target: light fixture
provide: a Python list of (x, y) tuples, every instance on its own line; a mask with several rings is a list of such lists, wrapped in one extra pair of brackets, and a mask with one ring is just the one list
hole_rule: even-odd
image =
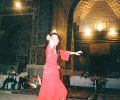
[(14, 5), (16, 9), (21, 9), (22, 7), (22, 5), (20, 1), (16, 1), (15, 0)]
[(84, 31), (83, 38), (86, 39), (91, 39), (93, 35), (92, 32), (93, 31), (89, 28), (86, 28)]
[(95, 24), (95, 28), (99, 31), (103, 31), (101, 30), (105, 29), (106, 26), (105, 23), (101, 22), (99, 22)]
[(86, 28), (85, 31), (85, 36), (91, 36), (91, 29), (90, 28)]
[(116, 37), (117, 35), (117, 33), (115, 29), (113, 28), (112, 27), (108, 33), (109, 37)]

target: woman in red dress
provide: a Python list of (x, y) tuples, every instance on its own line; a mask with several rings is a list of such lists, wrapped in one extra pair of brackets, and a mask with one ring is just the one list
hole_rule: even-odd
[[(58, 35), (55, 33), (53, 33), (47, 36), (48, 43), (49, 42), (47, 47), (46, 50), (46, 62), (43, 74), (42, 82), (38, 97), (38, 100), (66, 100), (67, 92), (66, 88), (65, 87), (60, 79), (59, 72), (59, 66), (57, 62), (58, 56), (56, 48), (57, 44), (58, 46), (59, 40)], [(75, 54), (76, 55), (80, 55), (82, 52), (83, 51), (73, 52), (60, 50), (60, 55), (63, 60), (67, 60), (69, 59), (69, 55)]]

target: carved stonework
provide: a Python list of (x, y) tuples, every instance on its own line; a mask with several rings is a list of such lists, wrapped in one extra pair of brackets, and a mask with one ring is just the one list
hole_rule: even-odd
[(32, 46), (30, 50), (30, 59), (29, 64), (33, 64), (42, 65), (45, 63), (45, 54), (44, 45), (40, 45), (42, 46)]

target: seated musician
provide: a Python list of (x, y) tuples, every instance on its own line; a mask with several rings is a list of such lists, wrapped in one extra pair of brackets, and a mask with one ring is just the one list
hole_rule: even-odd
[(4, 89), (7, 83), (9, 82), (13, 82), (11, 89), (15, 89), (15, 86), (17, 83), (15, 76), (16, 76), (16, 73), (13, 67), (10, 67), (8, 71), (7, 72), (8, 76), (3, 83), (2, 89)]
[(38, 95), (40, 89), (41, 83), (41, 77), (40, 79), (39, 75), (33, 75), (31, 80), (28, 81), (30, 82), (28, 82), (31, 87), (35, 89), (35, 94)]
[(25, 90), (27, 88), (28, 76), (28, 71), (27, 73), (25, 68), (23, 68), (23, 69), (19, 76), (18, 89), (20, 90), (22, 86)]

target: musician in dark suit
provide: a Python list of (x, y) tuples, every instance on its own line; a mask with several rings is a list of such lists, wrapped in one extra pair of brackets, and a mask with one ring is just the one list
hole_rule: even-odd
[(22, 71), (19, 75), (18, 90), (19, 89), (20, 90), (22, 86), (25, 90), (27, 88), (28, 76), (29, 78), (28, 71), (27, 73), (25, 68), (24, 67)]
[(15, 76), (16, 76), (16, 73), (13, 67), (10, 67), (8, 71), (7, 72), (8, 76), (5, 80), (2, 87), (3, 90), (8, 82), (13, 82), (11, 89), (15, 89), (15, 86), (17, 83)]

